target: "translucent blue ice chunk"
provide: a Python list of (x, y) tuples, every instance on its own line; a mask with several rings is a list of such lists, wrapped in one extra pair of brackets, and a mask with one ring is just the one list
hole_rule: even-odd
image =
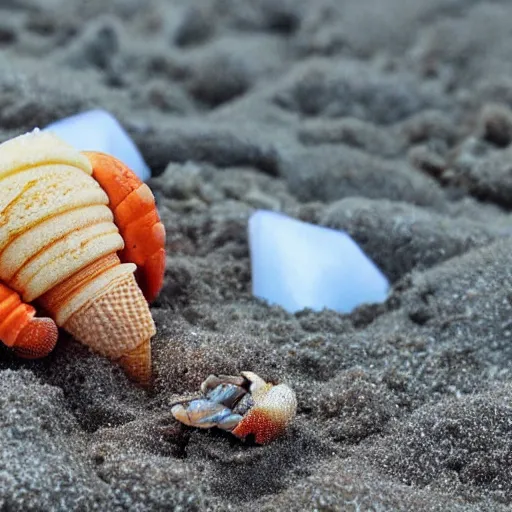
[(307, 307), (317, 311), (326, 308), (347, 313), (363, 303), (380, 303), (386, 299), (389, 288), (388, 280), (351, 237), (344, 232), (307, 223), (271, 211), (259, 210), (252, 215), (249, 221), (249, 236), (252, 270), (252, 290), (254, 295), (267, 301), (281, 306), (289, 312), (295, 312)]
[(137, 147), (128, 134), (115, 117), (105, 110), (97, 109), (80, 113), (57, 121), (47, 126), (44, 130), (51, 131), (77, 149), (105, 152), (119, 159), (131, 169), (144, 181), (150, 178), (151, 174), (150, 170)]

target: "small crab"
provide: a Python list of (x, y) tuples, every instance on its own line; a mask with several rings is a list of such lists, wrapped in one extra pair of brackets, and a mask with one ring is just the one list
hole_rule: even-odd
[(264, 381), (261, 377), (250, 371), (245, 371), (239, 376), (210, 375), (201, 385), (202, 397), (177, 402), (171, 409), (172, 415), (179, 421), (186, 425), (198, 428), (209, 428), (216, 427), (230, 432), (240, 439), (253, 438), (256, 444), (268, 444), (284, 433), (286, 429), (296, 415), (297, 403), (294, 391), (288, 386), (284, 384), (273, 385)]

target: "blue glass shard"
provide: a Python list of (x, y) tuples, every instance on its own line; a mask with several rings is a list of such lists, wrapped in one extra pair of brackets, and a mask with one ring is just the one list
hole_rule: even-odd
[(151, 177), (151, 173), (139, 150), (128, 134), (115, 117), (105, 110), (97, 109), (77, 114), (73, 116), (59, 120), (47, 126), (44, 130), (51, 131), (77, 149), (103, 152), (118, 158), (137, 174), (141, 180), (145, 181)]
[(260, 210), (252, 215), (249, 221), (249, 236), (252, 270), (252, 290), (254, 295), (267, 301), (281, 306), (289, 312), (294, 312), (307, 308), (318, 311), (327, 308), (346, 313), (365, 303), (380, 303), (386, 299), (389, 289), (389, 281), (347, 233), (303, 222), (272, 211)]

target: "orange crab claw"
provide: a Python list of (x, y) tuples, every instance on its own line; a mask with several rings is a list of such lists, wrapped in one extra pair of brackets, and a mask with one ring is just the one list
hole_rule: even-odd
[(54, 321), (49, 318), (35, 318), (35, 309), (30, 305), (23, 303), (19, 295), (4, 284), (0, 283), (0, 339), (6, 345), (12, 348), (21, 357), (30, 359), (44, 357), (52, 351), (57, 341), (58, 335), (58, 329)]
[(165, 229), (160, 220), (153, 194), (148, 186), (141, 181), (124, 163), (114, 157), (103, 153), (87, 151), (82, 153), (90, 160), (93, 170), (93, 176), (108, 195), (110, 201), (109, 206), (113, 213), (115, 222), (125, 243), (125, 248), (118, 254), (123, 263), (132, 263), (137, 264), (136, 279), (147, 301), (152, 302), (158, 295), (162, 287), (165, 268)]

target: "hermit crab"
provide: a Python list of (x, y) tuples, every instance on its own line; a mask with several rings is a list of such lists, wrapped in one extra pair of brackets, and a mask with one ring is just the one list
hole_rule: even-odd
[[(152, 192), (137, 176), (120, 161), (106, 154), (91, 152), (79, 152), (51, 133), (36, 130), (0, 144), (0, 340), (22, 357), (37, 358), (47, 355), (57, 342), (58, 325), (96, 352), (120, 364), (130, 378), (142, 384), (148, 384), (151, 377), (151, 358), (150, 339), (155, 333), (155, 327), (148, 305), (158, 294), (162, 285), (165, 266), (165, 231), (156, 209)], [(36, 309), (44, 310), (48, 317), (35, 317)]]
[(189, 426), (200, 428), (207, 428), (216, 427), (230, 432), (240, 439), (246, 440), (252, 438), (256, 444), (267, 444), (283, 434), (295, 416), (297, 407), (296, 395), (291, 388), (285, 384), (274, 385), (266, 382), (252, 371), (241, 372), (241, 376), (220, 376), (210, 375), (201, 385), (201, 397), (179, 401), (171, 408), (172, 415), (179, 421)]

